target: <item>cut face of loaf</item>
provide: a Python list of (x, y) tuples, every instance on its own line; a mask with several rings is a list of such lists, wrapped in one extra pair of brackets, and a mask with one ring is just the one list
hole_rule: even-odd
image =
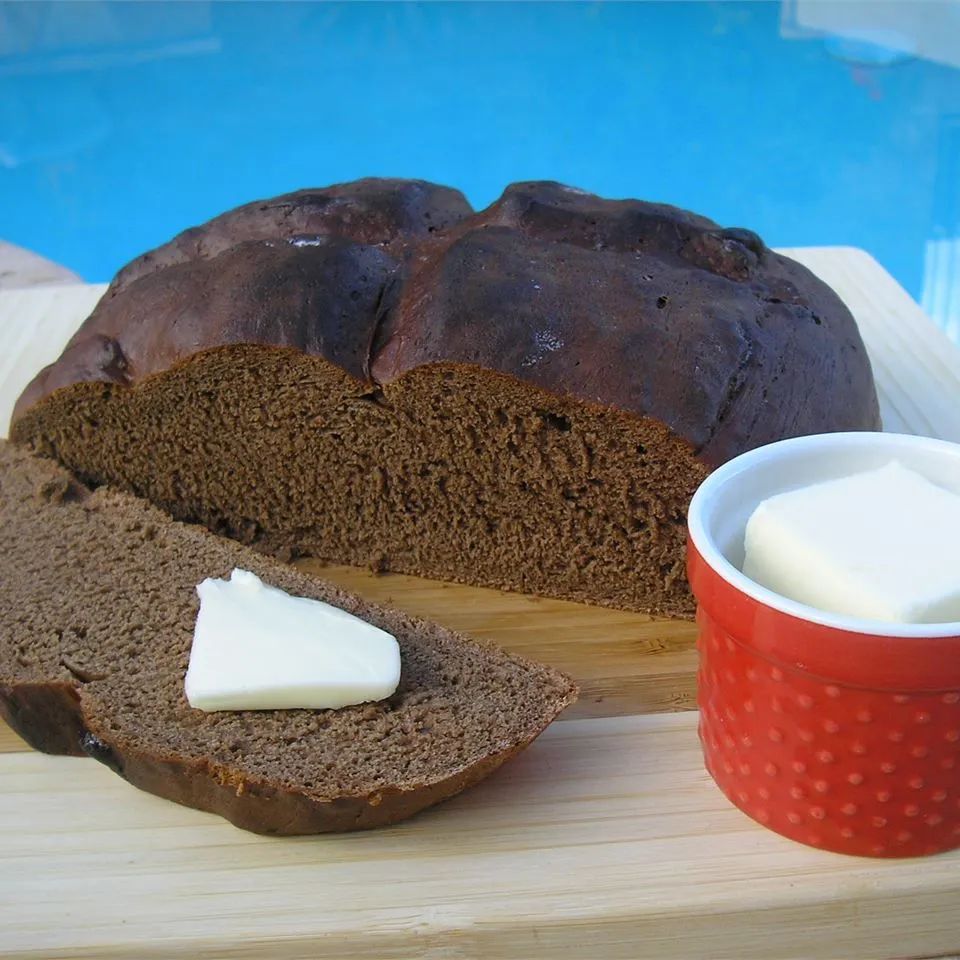
[[(399, 821), (477, 782), (530, 743), (575, 696), (575, 685), (561, 674), (427, 623), (367, 603), (201, 528), (176, 522), (143, 501), (103, 487), (90, 493), (58, 466), (4, 443), (0, 453), (0, 713), (33, 747), (55, 753), (93, 755), (140, 788), (184, 804), (217, 813), (241, 827), (261, 833), (300, 834), (374, 827)], [(206, 713), (189, 708), (182, 690), (197, 609), (195, 587), (204, 577), (226, 575), (237, 565), (284, 590), (337, 605), (396, 635), (401, 648), (402, 672), (398, 692), (386, 701), (333, 710), (245, 711)]]
[(690, 609), (683, 571), (686, 503), (706, 472), (687, 448), (659, 424), (558, 399), (505, 377), (450, 364), (421, 367), (376, 391), (357, 383), (322, 359), (260, 346), (234, 346), (206, 352), (127, 391), (89, 383), (55, 395), (30, 417), (44, 439), (34, 447), (74, 467), (85, 479), (109, 481), (143, 496), (175, 515), (284, 556), (306, 553), (350, 563), (632, 608), (684, 614)]
[(549, 183), (514, 184), (495, 205), (475, 215), (455, 191), (422, 182), (377, 180), (294, 194), (240, 208), (186, 233), (126, 267), (60, 358), (35, 379), (18, 402), (11, 435), (95, 483), (107, 482), (148, 498), (176, 515), (284, 555), (310, 553), (325, 559), (664, 614), (692, 613), (684, 572), (685, 513), (691, 494), (711, 467), (759, 444), (806, 433), (879, 428), (878, 408), (870, 367), (854, 321), (837, 297), (803, 267), (769, 250), (748, 230), (723, 230), (706, 219), (663, 205), (603, 199)]

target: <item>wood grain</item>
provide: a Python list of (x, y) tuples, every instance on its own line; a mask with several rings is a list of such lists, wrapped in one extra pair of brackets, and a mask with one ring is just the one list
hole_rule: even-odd
[(659, 619), (627, 611), (607, 609), (563, 601), (447, 583), (398, 574), (383, 575), (352, 567), (326, 564), (310, 559), (298, 561), (298, 566), (360, 595), (436, 621), (472, 636), (493, 640), (507, 649), (555, 666), (577, 678), (581, 688), (581, 700), (563, 715), (566, 719), (623, 715), (690, 709), (695, 707), (696, 634), (693, 622)]
[[(275, 841), (242, 833), (213, 817), (144, 795), (93, 762), (26, 753), (12, 731), (0, 731), (0, 956), (34, 957), (479, 957), (622, 958), (939, 956), (960, 951), (960, 852), (920, 861), (880, 862), (829, 855), (794, 844), (756, 826), (728, 804), (703, 773), (694, 712), (667, 713), (692, 704), (695, 666), (692, 625), (617, 611), (307, 561), (303, 564), (345, 587), (556, 665), (580, 679), (585, 695), (568, 722), (554, 724), (530, 750), (480, 787), (403, 825), (371, 834)], [(837, 289), (857, 315), (874, 366), (886, 428), (960, 440), (960, 356), (895, 282), (865, 252), (846, 249), (791, 250)], [(103, 288), (0, 292), (0, 424), (4, 424), (21, 383), (57, 352)]]
[(3, 853), (0, 955), (24, 957), (398, 957), (527, 958), (601, 957), (661, 958), (797, 956), (843, 958), (894, 952), (901, 956), (931, 955), (959, 947), (960, 853), (921, 861), (879, 862), (831, 855), (796, 845), (756, 826), (729, 805), (708, 781), (701, 764), (693, 713), (578, 721), (555, 725), (524, 755), (478, 788), (403, 825), (372, 833), (293, 840), (255, 838), (214, 817), (145, 796), (91, 761), (18, 754), (0, 758), (0, 849)]
[(26, 751), (28, 748), (24, 741), (4, 722), (0, 719), (0, 754)]

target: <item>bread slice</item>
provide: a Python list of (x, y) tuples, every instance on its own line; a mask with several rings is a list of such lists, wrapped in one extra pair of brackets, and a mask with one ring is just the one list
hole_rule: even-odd
[[(90, 491), (59, 466), (0, 441), (0, 712), (30, 744), (46, 752), (95, 756), (141, 789), (224, 817), (243, 828), (264, 834), (299, 834), (368, 828), (397, 822), (476, 783), (530, 743), (576, 695), (575, 685), (560, 673), (406, 615), (371, 604), (239, 544), (174, 520), (146, 502), (105, 487)], [(400, 688), (389, 700), (339, 709), (203, 713), (188, 706), (183, 689), (197, 607), (195, 585), (206, 576), (225, 576), (235, 566), (249, 569), (280, 589), (337, 605), (396, 635), (402, 650)]]
[(607, 200), (550, 183), (515, 184), (493, 205), (475, 215), (458, 192), (419, 181), (367, 180), (250, 203), (189, 231), (125, 267), (58, 361), (37, 376), (17, 402), (11, 436), (89, 480), (133, 491), (181, 518), (284, 555), (304, 553), (335, 561), (669, 615), (693, 615), (684, 567), (687, 505), (709, 469), (746, 450), (785, 437), (826, 431), (878, 429), (880, 420), (870, 365), (853, 318), (833, 292), (801, 266), (767, 248), (756, 235), (658, 204)]

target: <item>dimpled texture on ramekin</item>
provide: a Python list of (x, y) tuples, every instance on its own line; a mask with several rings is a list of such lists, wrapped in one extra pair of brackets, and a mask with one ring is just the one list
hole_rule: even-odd
[(725, 632), (702, 608), (698, 611), (700, 666), (698, 678), (700, 729), (707, 769), (728, 798), (753, 819), (784, 836), (816, 847), (849, 854), (882, 857), (926, 855), (960, 847), (960, 690), (915, 693), (864, 689), (832, 683), (792, 667), (762, 657)]

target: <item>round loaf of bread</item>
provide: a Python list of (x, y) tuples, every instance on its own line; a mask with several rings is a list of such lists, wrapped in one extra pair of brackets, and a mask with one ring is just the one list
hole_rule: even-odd
[(853, 318), (835, 294), (802, 266), (768, 249), (757, 236), (665, 205), (604, 199), (550, 182), (513, 184), (491, 207), (475, 214), (459, 192), (420, 181), (365, 180), (245, 205), (186, 232), (125, 267), (60, 357), (31, 383), (16, 406), (11, 436), (69, 467), (88, 483), (107, 482), (148, 498), (174, 514), (288, 557), (306, 553), (337, 561), (659, 613), (686, 614), (693, 608), (684, 575), (685, 510), (693, 491), (709, 469), (754, 446), (803, 433), (879, 428), (879, 413), (870, 365)]

